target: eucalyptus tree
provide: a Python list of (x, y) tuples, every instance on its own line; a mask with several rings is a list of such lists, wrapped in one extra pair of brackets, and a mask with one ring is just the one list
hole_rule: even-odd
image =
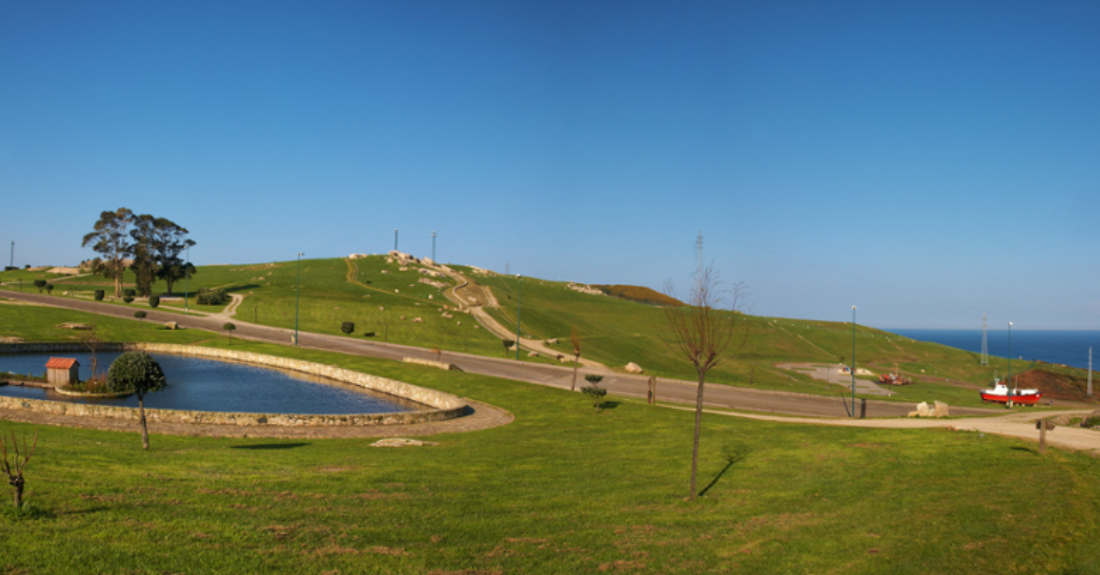
[(102, 212), (92, 231), (83, 237), (82, 247), (91, 244), (92, 249), (103, 256), (92, 261), (93, 272), (114, 280), (115, 297), (121, 297), (123, 272), (128, 264), (127, 259), (131, 252), (132, 242), (130, 231), (134, 222), (134, 213), (125, 207), (114, 211), (106, 211)]

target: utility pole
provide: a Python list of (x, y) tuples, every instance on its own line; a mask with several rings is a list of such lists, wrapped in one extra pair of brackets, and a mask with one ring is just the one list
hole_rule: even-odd
[(189, 278), (191, 274), (191, 263), (189, 253), (190, 245), (187, 248), (187, 261), (184, 267), (185, 275), (185, 315), (189, 313)]
[(394, 251), (398, 251), (398, 234), (399, 230), (395, 227), (394, 240)]
[(854, 419), (855, 415), (856, 385), (855, 379), (856, 363), (856, 306), (852, 306), (853, 321), (852, 324), (852, 358), (850, 372), (851, 370), (852, 410), (851, 414)]
[(982, 340), (980, 366), (989, 366), (988, 353), (987, 328), (986, 312), (983, 311)]
[(297, 255), (296, 274), (296, 297), (295, 320), (294, 346), (298, 346), (299, 313), (300, 291), (300, 260), (304, 253), (298, 251)]
[(15, 240), (11, 241), (11, 259), (9, 265), (9, 267), (14, 267), (14, 248), (15, 242), (13, 241)]
[(436, 263), (436, 240), (437, 234), (436, 230), (431, 232), (432, 242), (432, 252), (431, 259)]
[(1087, 388), (1087, 393), (1088, 397), (1092, 397), (1092, 346), (1089, 349), (1089, 366)]
[(703, 237), (701, 231), (700, 231), (696, 239), (696, 278), (701, 277), (704, 268), (703, 251)]
[(517, 273), (517, 316), (516, 339), (516, 360), (520, 360), (520, 325), (521, 303), (521, 288), (522, 284), (521, 280), (521, 276)]
[(1009, 409), (1013, 406), (1012, 397), (1012, 389), (1008, 387), (1012, 385), (1012, 374), (1011, 329), (1013, 324), (1010, 320), (1008, 323), (1008, 358), (1009, 362), (1008, 377), (1006, 388), (1008, 396), (1006, 405)]

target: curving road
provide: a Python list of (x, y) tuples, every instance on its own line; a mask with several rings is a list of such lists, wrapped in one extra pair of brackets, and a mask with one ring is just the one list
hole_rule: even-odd
[[(810, 395), (739, 388), (722, 385), (706, 385), (705, 404), (712, 407), (817, 417), (844, 417), (846, 413), (842, 399)], [(558, 388), (569, 389), (572, 379), (572, 368), (485, 357), (456, 352), (443, 352), (441, 360), (455, 364), (466, 372), (521, 381)], [(400, 361), (405, 356), (435, 361), (436, 354), (426, 349), (339, 336), (299, 332), (299, 345), (303, 347)], [(6, 290), (0, 291), (0, 296), (19, 301), (96, 313), (103, 315), (132, 320), (133, 308), (66, 297)], [(148, 321), (163, 322), (176, 321), (181, 327), (220, 333), (226, 316), (218, 315), (203, 317), (147, 309)], [(249, 323), (235, 318), (235, 337), (286, 345), (292, 345), (293, 331)], [(604, 372), (605, 377), (601, 383), (613, 395), (646, 398), (648, 388), (647, 377)], [(660, 379), (658, 383), (658, 400), (670, 402), (694, 404), (696, 388), (695, 382)], [(867, 400), (867, 417), (890, 417), (903, 416), (913, 409), (913, 405)], [(952, 407), (952, 415), (971, 415), (1004, 413), (997, 410)]]

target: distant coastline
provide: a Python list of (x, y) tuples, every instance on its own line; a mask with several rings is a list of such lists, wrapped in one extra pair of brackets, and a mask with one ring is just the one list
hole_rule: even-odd
[[(1014, 330), (1011, 335), (1012, 359), (1034, 360), (1067, 365), (1083, 369), (1088, 368), (1088, 349), (1093, 347), (1093, 369), (1100, 368), (1100, 330)], [(921, 341), (933, 342), (981, 354), (982, 330), (904, 329), (885, 328), (886, 331)], [(1008, 331), (1003, 329), (987, 330), (988, 352), (991, 356), (1008, 357)]]

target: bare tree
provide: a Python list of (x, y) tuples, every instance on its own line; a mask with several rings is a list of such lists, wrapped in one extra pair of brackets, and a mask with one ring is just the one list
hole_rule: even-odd
[(22, 507), (22, 499), (25, 483), (23, 471), (33, 454), (37, 443), (37, 432), (36, 432), (31, 446), (28, 451), (24, 434), (23, 441), (23, 448), (21, 453), (13, 431), (11, 434), (11, 445), (14, 452), (14, 458), (9, 463), (8, 452), (8, 446), (0, 434), (0, 456), (2, 460), (0, 468), (7, 477), (10, 485), (15, 489), (14, 504), (17, 509)]
[[(698, 376), (690, 489), (690, 498), (695, 499), (697, 495), (696, 486), (701, 419), (706, 373), (723, 361), (739, 353), (747, 341), (748, 335), (740, 309), (743, 297), (742, 284), (735, 284), (728, 290), (722, 290), (721, 285), (712, 269), (708, 267), (700, 272), (695, 279), (688, 305), (664, 307), (669, 330), (668, 337), (665, 342), (673, 351), (693, 364)], [(664, 289), (667, 296), (674, 297), (673, 285), (669, 281)]]
[(579, 358), (581, 354), (581, 338), (575, 326), (571, 326), (570, 335), (570, 339), (573, 347), (573, 351), (575, 356), (574, 361), (574, 369), (571, 387), (571, 391), (576, 391), (576, 386), (579, 362)]

